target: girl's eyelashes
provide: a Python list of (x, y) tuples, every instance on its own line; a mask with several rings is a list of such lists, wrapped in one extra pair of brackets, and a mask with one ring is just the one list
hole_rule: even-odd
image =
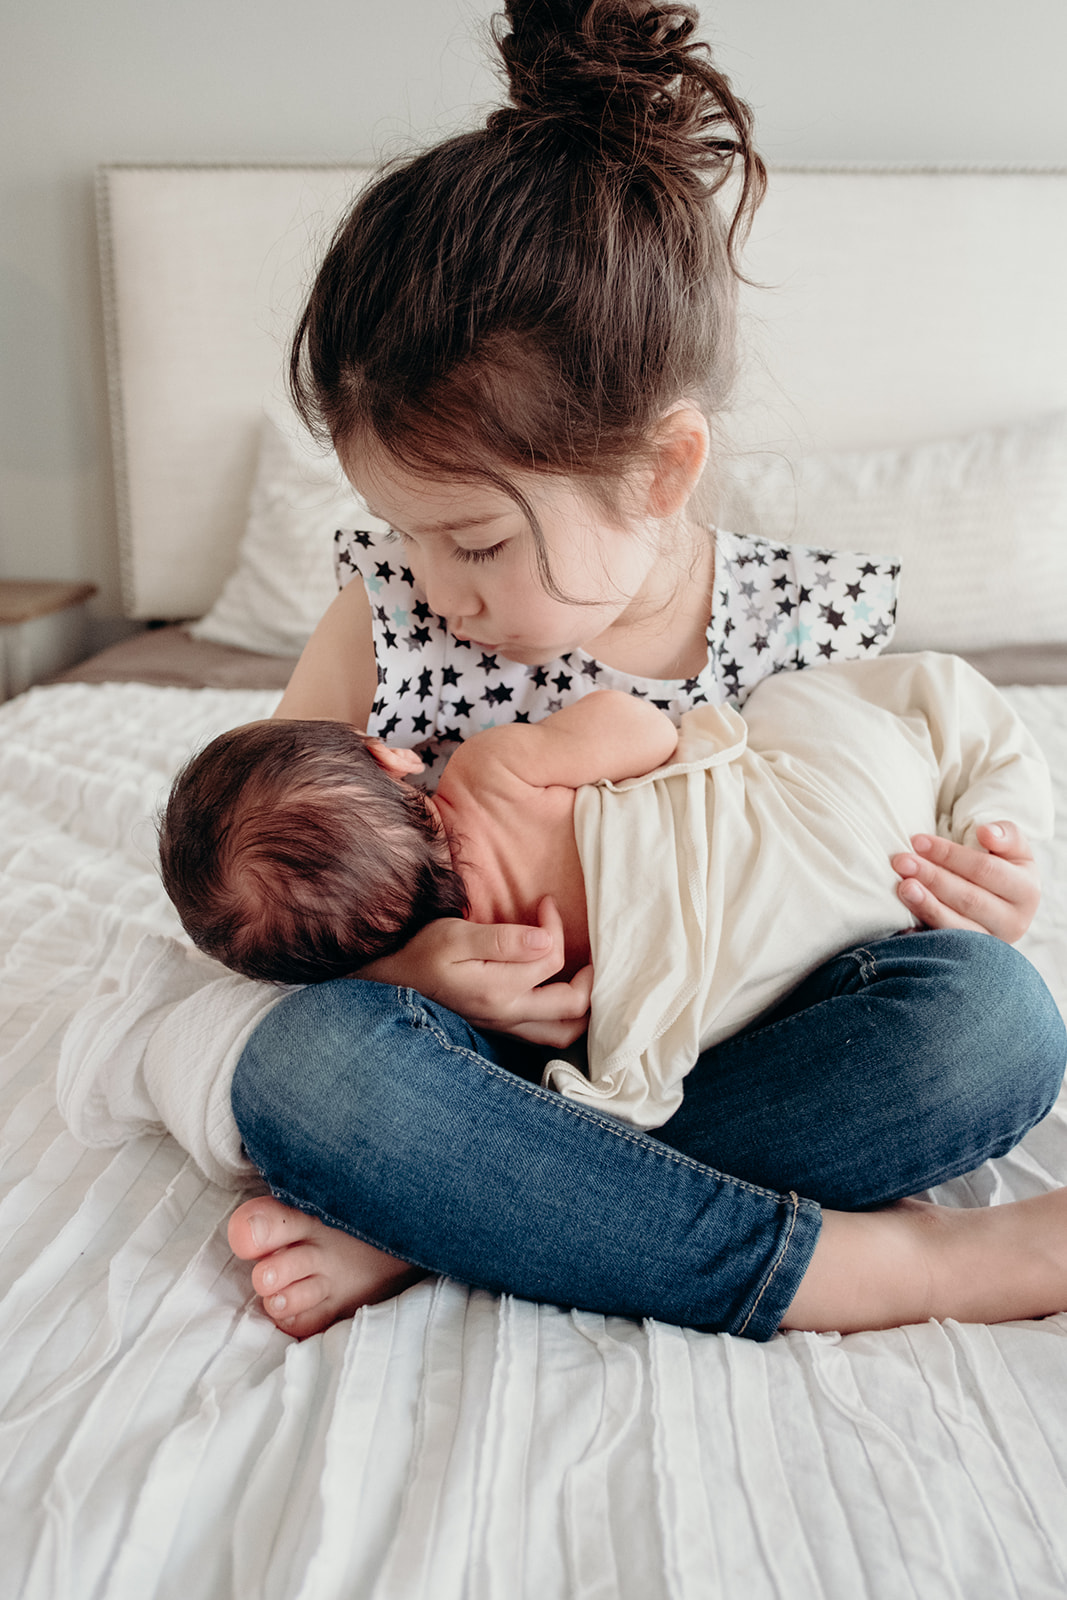
[(455, 559), (465, 563), (479, 563), (491, 561), (503, 551), (507, 541), (501, 541), (494, 545), (482, 548), (468, 548), (456, 546), (454, 551)]
[[(452, 555), (456, 560), (466, 563), (481, 563), (493, 560), (505, 549), (508, 541), (503, 539), (490, 547), (470, 548), (457, 545), (453, 547)], [(387, 533), (382, 536), (383, 542), (391, 543), (412, 544), (411, 536), (400, 530), (390, 527)]]

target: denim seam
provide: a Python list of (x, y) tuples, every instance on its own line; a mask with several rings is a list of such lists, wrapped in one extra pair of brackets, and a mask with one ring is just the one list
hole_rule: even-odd
[(850, 952), (853, 958), (858, 962), (861, 981), (868, 986), (877, 980), (877, 962), (870, 949), (866, 947), (859, 947)]
[(748, 1314), (737, 1331), (738, 1336), (742, 1336), (756, 1312), (762, 1299), (786, 1256), (795, 1228), (800, 1205), (800, 1200), (795, 1191), (790, 1191), (789, 1198), (792, 1203), (792, 1208), (789, 1227), (780, 1251), (769, 1271), (760, 1290), (753, 1303)]
[(460, 1054), (477, 1065), (484, 1071), (505, 1081), (555, 1109), (589, 1122), (611, 1136), (622, 1138), (644, 1152), (667, 1159), (676, 1165), (703, 1174), (712, 1174), (722, 1183), (731, 1185), (735, 1189), (781, 1202), (782, 1197), (779, 1193), (720, 1172), (653, 1138), (658, 1148), (650, 1153), (647, 1149), (648, 1137), (636, 1131), (605, 1113), (598, 1113), (575, 1103), (566, 1096), (530, 1083), (464, 1046), (455, 1044), (441, 1031), (431, 1015), (412, 1005), (410, 1009), (419, 1019), (419, 1025), (426, 1027), (447, 1051)]

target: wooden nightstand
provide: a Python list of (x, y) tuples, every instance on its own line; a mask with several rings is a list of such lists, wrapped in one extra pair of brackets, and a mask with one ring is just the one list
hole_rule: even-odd
[(95, 584), (37, 580), (0, 580), (0, 701), (21, 692), (36, 680), (74, 660), (81, 645), (82, 619), (79, 608), (96, 592)]

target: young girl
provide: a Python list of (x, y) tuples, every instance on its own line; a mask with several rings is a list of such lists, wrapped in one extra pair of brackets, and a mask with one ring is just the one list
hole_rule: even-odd
[[(706, 533), (696, 493), (733, 367), (735, 249), (765, 183), (746, 110), (692, 39), (694, 11), (637, 0), (513, 0), (501, 44), (512, 100), (479, 131), (450, 140), (380, 178), (359, 199), (329, 250), (294, 341), (293, 386), (303, 416), (329, 435), (352, 482), (396, 534), (384, 547), (360, 531), (340, 543), (341, 566), (358, 573), (330, 608), (297, 667), (278, 715), (337, 718), (441, 757), (452, 740), (497, 721), (534, 719), (598, 686), (645, 695), (676, 719), (694, 704), (743, 696), (763, 675), (878, 649), (891, 631), (895, 568), (877, 561)], [(1067, 1306), (1067, 1249), (1042, 1250), (1045, 1223), (1067, 1205), (1063, 1193), (993, 1213), (916, 1208), (850, 1216), (924, 1190), (1009, 1149), (1052, 1104), (1064, 1069), (1064, 1028), (1042, 983), (1009, 946), (1028, 926), (1039, 897), (1029, 847), (1009, 822), (980, 829), (978, 849), (922, 837), (893, 861), (905, 904), (928, 929), (841, 953), (755, 1024), (710, 1050), (687, 1077), (684, 1104), (653, 1139), (525, 1080), (511, 1035), (552, 1047), (572, 1041), (585, 1027), (586, 991), (551, 979), (563, 962), (558, 927), (495, 927), (444, 919), (356, 981), (302, 989), (274, 1008), (249, 1041), (234, 1076), (233, 1107), (247, 1150), (277, 1198), (247, 1202), (231, 1219), (231, 1240), (276, 1322), (301, 1336), (431, 1270), (536, 1299), (768, 1337), (780, 1326), (866, 1328), (931, 1315), (1033, 1315)], [(732, 173), (740, 186), (729, 224), (714, 199)]]

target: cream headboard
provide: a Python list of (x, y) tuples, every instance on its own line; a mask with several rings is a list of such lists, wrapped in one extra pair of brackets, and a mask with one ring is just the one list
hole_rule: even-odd
[[(748, 356), (732, 432), (742, 444), (857, 447), (916, 442), (1067, 406), (1067, 173), (780, 169), (774, 173), (748, 249), (748, 271), (764, 288), (745, 290), (743, 326)], [(125, 612), (133, 618), (198, 616), (209, 607), (231, 568), (242, 527), (263, 403), (281, 398), (285, 343), (317, 259), (344, 205), (368, 175), (361, 168), (167, 167), (110, 166), (99, 173), (99, 202)]]
[(98, 194), (124, 611), (133, 618), (197, 617), (209, 608), (233, 566), (254, 468), (260, 418), (266, 400), (282, 400), (286, 340), (301, 308), (302, 297), (338, 218), (368, 173), (361, 168), (159, 167), (110, 166), (99, 170)]

